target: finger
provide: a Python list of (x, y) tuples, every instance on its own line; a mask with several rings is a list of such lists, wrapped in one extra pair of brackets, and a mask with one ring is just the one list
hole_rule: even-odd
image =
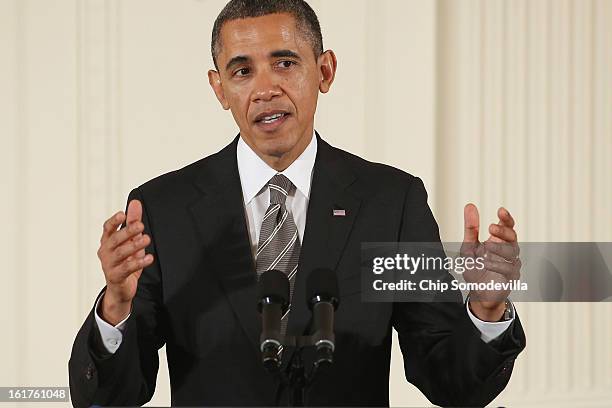
[(520, 259), (517, 259), (515, 263), (511, 263), (500, 261), (484, 260), (484, 266), (486, 270), (494, 272), (504, 276), (507, 280), (518, 280), (520, 277), (520, 270), (522, 263)]
[(140, 222), (136, 222), (118, 231), (114, 232), (104, 244), (107, 250), (113, 250), (120, 245), (121, 245), (126, 241), (133, 238), (137, 238), (144, 230), (144, 224)]
[(120, 212), (115, 213), (112, 217), (106, 220), (103, 225), (103, 232), (101, 237), (100, 242), (101, 243), (105, 242), (113, 233), (117, 231), (118, 227), (125, 221), (125, 215), (122, 211), (118, 211)]
[(115, 272), (114, 276), (117, 281), (121, 281), (125, 279), (130, 275), (136, 272), (140, 272), (144, 268), (148, 266), (152, 263), (154, 258), (152, 254), (147, 254), (144, 258), (138, 259), (133, 258), (125, 261), (115, 267)]
[(489, 233), (494, 237), (506, 242), (516, 242), (517, 240), (516, 232), (512, 228), (495, 224), (491, 224), (489, 228)]
[[(142, 203), (138, 200), (131, 200), (128, 205), (126, 222), (128, 226), (142, 221)], [(137, 234), (132, 238), (134, 239), (138, 238), (142, 236), (141, 234)]]
[(474, 243), (478, 242), (479, 230), (479, 215), (477, 207), (473, 204), (470, 203), (465, 206), (464, 211), (464, 242)]
[(137, 258), (143, 258), (146, 254), (146, 252), (144, 248), (140, 250), (134, 255)]
[(138, 238), (132, 240), (128, 240), (114, 250), (113, 255), (111, 261), (111, 265), (117, 265), (131, 257), (134, 259), (142, 259), (144, 256), (144, 250), (150, 243), (150, 237), (145, 234)]
[(512, 258), (508, 259), (493, 253), (489, 252), (487, 252), (487, 254), (483, 257), (485, 261), (487, 260), (489, 261), (498, 262), (506, 264), (512, 264), (516, 262), (518, 258)]
[(503, 207), (502, 207), (498, 209), (498, 217), (500, 221), (499, 221), (498, 225), (508, 226), (506, 227), (514, 228), (515, 224), (515, 221), (509, 211)]
[(520, 250), (519, 246), (516, 242), (510, 243), (502, 243), (487, 241), (484, 244), (488, 253), (494, 254), (504, 259), (510, 260), (514, 260), (519, 256)]
[(142, 203), (138, 200), (131, 200), (128, 206), (127, 213), (127, 225), (131, 225), (133, 223), (137, 222), (142, 221)]

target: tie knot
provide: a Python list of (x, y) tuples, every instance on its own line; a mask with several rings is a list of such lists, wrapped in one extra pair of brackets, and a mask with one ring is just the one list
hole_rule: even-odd
[(270, 205), (279, 204), (284, 205), (287, 197), (293, 185), (289, 179), (285, 176), (281, 174), (277, 174), (268, 183), (270, 191)]

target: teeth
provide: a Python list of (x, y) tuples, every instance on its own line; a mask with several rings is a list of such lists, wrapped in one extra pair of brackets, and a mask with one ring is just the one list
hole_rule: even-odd
[(268, 124), (276, 121), (284, 116), (284, 114), (280, 113), (278, 114), (272, 115), (264, 118), (262, 119), (262, 123)]

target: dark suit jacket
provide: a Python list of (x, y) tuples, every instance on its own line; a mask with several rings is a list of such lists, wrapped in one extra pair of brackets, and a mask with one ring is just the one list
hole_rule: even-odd
[[(140, 405), (148, 402), (154, 393), (158, 364), (158, 349), (166, 344), (173, 405), (209, 406), (274, 405), (278, 384), (263, 368), (258, 347), (261, 320), (256, 309), (256, 275), (248, 235), (236, 157), (237, 138), (223, 150), (182, 169), (157, 178), (133, 190), (128, 199), (141, 199), (144, 209), (143, 221), (153, 241), (146, 251), (155, 255), (155, 262), (142, 273), (122, 344), (114, 355), (105, 354), (92, 309), (76, 337), (68, 366), (73, 405)], [(335, 362), (310, 389), (307, 405), (388, 406), (392, 327), (398, 331), (407, 380), (417, 386), (431, 402), (441, 405), (486, 405), (507, 385), (516, 356), (525, 346), (525, 337), (518, 318), (502, 337), (487, 345), (469, 318), (459, 292), (454, 303), (361, 303), (359, 269), (360, 242), (440, 241), (438, 227), (427, 203), (427, 196), (422, 180), (394, 168), (369, 162), (327, 144), (318, 136), (318, 147), (295, 293), (288, 331), (293, 334), (304, 334), (311, 316), (303, 300), (307, 275), (317, 267), (327, 267), (337, 272), (342, 302), (336, 314), (336, 341)], [(346, 209), (346, 217), (332, 217), (332, 210)]]

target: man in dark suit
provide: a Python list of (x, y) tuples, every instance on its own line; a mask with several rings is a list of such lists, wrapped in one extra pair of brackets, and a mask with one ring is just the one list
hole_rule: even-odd
[[(336, 359), (311, 388), (306, 403), (312, 405), (388, 406), (388, 385), (392, 327), (398, 331), (407, 380), (416, 385), (433, 403), (444, 405), (485, 405), (498, 395), (508, 382), (516, 356), (525, 347), (525, 337), (512, 305), (504, 300), (463, 302), (460, 292), (452, 292), (452, 303), (366, 303), (361, 301), (360, 250), (361, 242), (440, 242), (438, 228), (427, 202), (427, 195), (422, 180), (391, 167), (369, 162), (327, 144), (313, 129), (318, 92), (328, 93), (337, 70), (335, 53), (323, 50), (320, 26), (313, 11), (303, 0), (232, 0), (214, 23), (212, 49), (216, 70), (209, 71), (209, 81), (224, 109), (231, 111), (240, 129), (240, 136), (220, 152), (184, 168), (149, 181), (129, 193), (127, 213), (119, 212), (105, 222), (98, 254), (107, 282), (76, 338), (68, 367), (73, 405), (143, 405), (153, 396), (158, 368), (158, 349), (166, 344), (173, 405), (200, 406), (287, 404), (287, 392), (262, 367), (259, 346), (261, 321), (255, 306), (257, 276), (267, 269), (279, 269), (287, 274), (293, 291), (290, 313), (283, 317), (287, 334), (300, 335), (306, 332), (310, 316), (305, 301), (305, 283), (310, 272), (317, 267), (330, 268), (338, 276), (341, 304), (336, 316)], [(513, 219), (505, 209), (499, 209), (499, 224), (491, 225), (489, 241), (508, 242), (513, 251), (496, 253), (505, 261), (488, 265), (501, 281), (517, 278), (520, 270)], [(467, 205), (465, 242), (479, 248), (477, 209)]]

